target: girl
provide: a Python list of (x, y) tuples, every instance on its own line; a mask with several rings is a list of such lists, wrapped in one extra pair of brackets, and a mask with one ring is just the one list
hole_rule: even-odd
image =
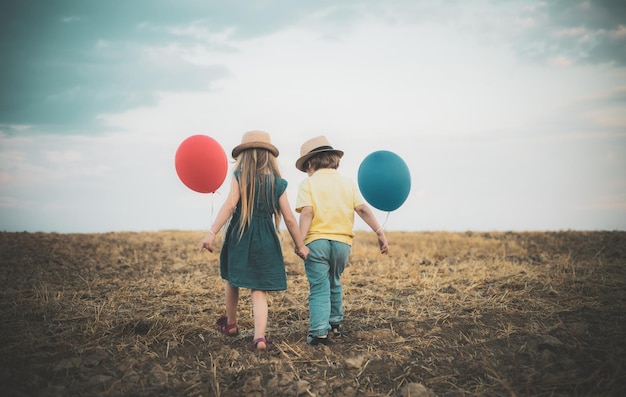
[(239, 334), (237, 323), (237, 308), (240, 288), (250, 288), (254, 322), (254, 335), (252, 345), (254, 352), (267, 349), (268, 343), (265, 337), (268, 314), (267, 291), (286, 290), (286, 276), (283, 256), (278, 234), (281, 219), (283, 219), (295, 245), (295, 252), (304, 260), (310, 250), (305, 246), (295, 217), (290, 208), (286, 192), (287, 182), (281, 176), (276, 158), (279, 153), (278, 149), (272, 144), (268, 133), (261, 131), (249, 131), (243, 135), (241, 143), (233, 149), (232, 154), (236, 161), (234, 175), (228, 197), (218, 213), (200, 248), (213, 252), (213, 245), (216, 234), (229, 221), (220, 256), (220, 273), (225, 282), (225, 295), (226, 315), (219, 318), (216, 323), (218, 331), (225, 335), (234, 336)]

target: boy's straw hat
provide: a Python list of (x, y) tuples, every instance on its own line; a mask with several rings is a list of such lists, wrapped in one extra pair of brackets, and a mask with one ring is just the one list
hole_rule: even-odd
[(306, 141), (301, 147), (301, 156), (296, 162), (296, 168), (301, 171), (306, 172), (304, 165), (310, 157), (316, 154), (321, 152), (332, 151), (338, 154), (340, 158), (344, 155), (344, 152), (333, 148), (328, 141), (325, 136), (319, 136)]
[(235, 147), (232, 151), (232, 157), (234, 158), (238, 157), (241, 152), (248, 149), (256, 148), (265, 149), (271, 152), (276, 158), (279, 154), (279, 150), (271, 143), (270, 135), (266, 132), (255, 130), (246, 132), (242, 137), (241, 144)]

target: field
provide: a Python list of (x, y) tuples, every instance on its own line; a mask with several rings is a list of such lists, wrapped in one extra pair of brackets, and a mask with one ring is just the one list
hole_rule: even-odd
[(343, 277), (346, 334), (329, 346), (308, 346), (305, 339), (308, 322), (308, 287), (302, 263), (285, 234), (284, 244), (289, 290), (270, 294), (270, 317), (267, 336), (273, 341), (271, 352), (257, 355), (250, 351), (252, 326), (251, 304), (246, 290), (240, 294), (240, 337), (228, 338), (215, 331), (214, 322), (224, 312), (223, 287), (218, 270), (218, 254), (196, 252), (205, 233), (194, 231), (166, 231), (140, 233), (72, 234), (38, 233), (0, 233), (0, 386), (5, 396), (436, 396), (620, 396), (626, 394), (626, 232), (538, 232), (510, 233), (388, 232), (390, 256), (379, 255), (373, 233), (358, 232), (349, 265)]

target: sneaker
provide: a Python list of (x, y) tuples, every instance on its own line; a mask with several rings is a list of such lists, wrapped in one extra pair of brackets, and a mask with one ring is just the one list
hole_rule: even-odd
[(314, 336), (310, 335), (307, 335), (307, 343), (312, 346), (316, 346), (320, 344), (327, 345), (331, 343), (328, 337), (324, 337)]
[(341, 337), (342, 335), (342, 330), (343, 328), (341, 323), (332, 323), (330, 324), (331, 330), (331, 334), (332, 332), (333, 337)]

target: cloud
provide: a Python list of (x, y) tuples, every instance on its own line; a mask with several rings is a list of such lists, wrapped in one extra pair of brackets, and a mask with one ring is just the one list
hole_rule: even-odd
[(559, 30), (558, 30), (553, 34), (557, 37), (577, 37), (585, 35), (588, 32), (586, 28), (582, 27), (575, 27), (573, 28), (566, 28)]
[(45, 157), (50, 163), (63, 164), (80, 163), (83, 159), (83, 155), (79, 152), (71, 150), (69, 151), (45, 151), (44, 153)]
[[(18, 201), (15, 197), (7, 196), (0, 196), (0, 208), (14, 208), (18, 206)], [(0, 175), (0, 180), (2, 177), (0, 173)]]
[(587, 121), (592, 123), (590, 125), (593, 130), (593, 133), (597, 135), (610, 133), (610, 135), (617, 136), (626, 137), (626, 114), (624, 111), (626, 104), (626, 85), (605, 90), (580, 98), (575, 105), (577, 108), (574, 112), (577, 116), (576, 121)]
[(561, 56), (557, 56), (547, 60), (548, 64), (553, 67), (560, 68), (566, 68), (573, 65), (573, 61), (567, 57)]
[(626, 213), (626, 194), (617, 194), (613, 195), (608, 195), (604, 196), (596, 197), (594, 201), (588, 205), (588, 208), (593, 209), (600, 209), (617, 210)]
[[(207, 92), (217, 81), (227, 78), (231, 71), (222, 64), (195, 63), (193, 55), (200, 48), (214, 52), (238, 52), (237, 42), (272, 34), (301, 22), (321, 36), (336, 39), (358, 19), (366, 16), (375, 17), (389, 24), (453, 23), (475, 31), (484, 29), (486, 42), (497, 39), (505, 28), (516, 49), (523, 56), (561, 68), (580, 62), (626, 64), (625, 2), (608, 0), (581, 2), (559, 0), (532, 3), (502, 2), (485, 2), (469, 5), (463, 2), (440, 3), (396, 1), (383, 4), (371, 0), (349, 1), (322, 1), (303, 4), (285, 1), (248, 2), (244, 1), (220, 2), (148, 0), (115, 3), (66, 0), (47, 2), (24, 1), (14, 2), (0, 18), (0, 51), (4, 60), (0, 65), (0, 125), (18, 124), (35, 125), (52, 132), (93, 133), (100, 127), (97, 116), (155, 104), (161, 92)], [(487, 16), (473, 12), (477, 8), (486, 9), (488, 4), (490, 10)]]
[(545, 2), (543, 7), (536, 7), (525, 10), (529, 17), (540, 22), (533, 26), (522, 39), (527, 43), (521, 46), (525, 54), (539, 60), (547, 60), (555, 66), (560, 68), (563, 64), (550, 62), (559, 57), (568, 59), (574, 62), (588, 64), (601, 64), (606, 63), (622, 66), (626, 65), (626, 29), (624, 25), (626, 18), (626, 2), (618, 0), (573, 1), (566, 0), (554, 0)]
[[(153, 29), (148, 32), (140, 27), (137, 19), (144, 14), (111, 6), (105, 8), (96, 6), (97, 2), (62, 2), (58, 5), (46, 2), (34, 7), (27, 1), (15, 3), (13, 10), (0, 21), (4, 25), (0, 47), (4, 60), (0, 76), (0, 84), (3, 88), (0, 98), (0, 124), (36, 124), (50, 130), (60, 126), (66, 131), (68, 126), (76, 128), (81, 123), (95, 123), (95, 115), (104, 112), (114, 112), (141, 105), (154, 104), (159, 91), (203, 91), (209, 89), (211, 81), (228, 74), (219, 66), (196, 65), (182, 59), (176, 43), (169, 44), (170, 34), (164, 29)], [(70, 11), (80, 16), (63, 16)], [(88, 10), (87, 4), (95, 7)]]
[(617, 40), (626, 39), (626, 26), (622, 25), (621, 24), (618, 28), (609, 32), (609, 36), (612, 38)]
[(222, 51), (234, 51), (235, 47), (222, 44), (219, 39), (224, 32), (237, 39), (267, 34), (295, 22), (312, 10), (329, 7), (330, 1), (322, 1), (304, 5), (284, 1), (254, 2), (239, 1), (225, 2), (146, 0), (113, 3), (76, 0), (45, 1), (23, 0), (5, 8), (0, 17), (0, 50), (3, 60), (0, 64), (0, 125), (19, 124), (37, 125), (48, 131), (77, 132), (79, 124), (91, 132), (97, 128), (97, 114), (117, 112), (156, 103), (159, 92), (197, 92), (209, 90), (212, 82), (227, 76), (229, 71), (220, 65), (205, 65), (191, 62), (184, 54), (199, 45)]
[(0, 124), (26, 124), (43, 125), (49, 129), (58, 126), (72, 126), (95, 120), (95, 115), (155, 103), (159, 91), (206, 91), (213, 80), (224, 77), (228, 72), (218, 65), (209, 66), (193, 64), (180, 56), (184, 46), (193, 43), (177, 40), (170, 27), (187, 25), (206, 16), (204, 24), (219, 30), (225, 25), (212, 23), (230, 11), (196, 1), (182, 1), (174, 3), (165, 1), (101, 2), (69, 1), (45, 2), (27, 0), (14, 3), (3, 12), (0, 18), (0, 50), (3, 60), (0, 64)]

